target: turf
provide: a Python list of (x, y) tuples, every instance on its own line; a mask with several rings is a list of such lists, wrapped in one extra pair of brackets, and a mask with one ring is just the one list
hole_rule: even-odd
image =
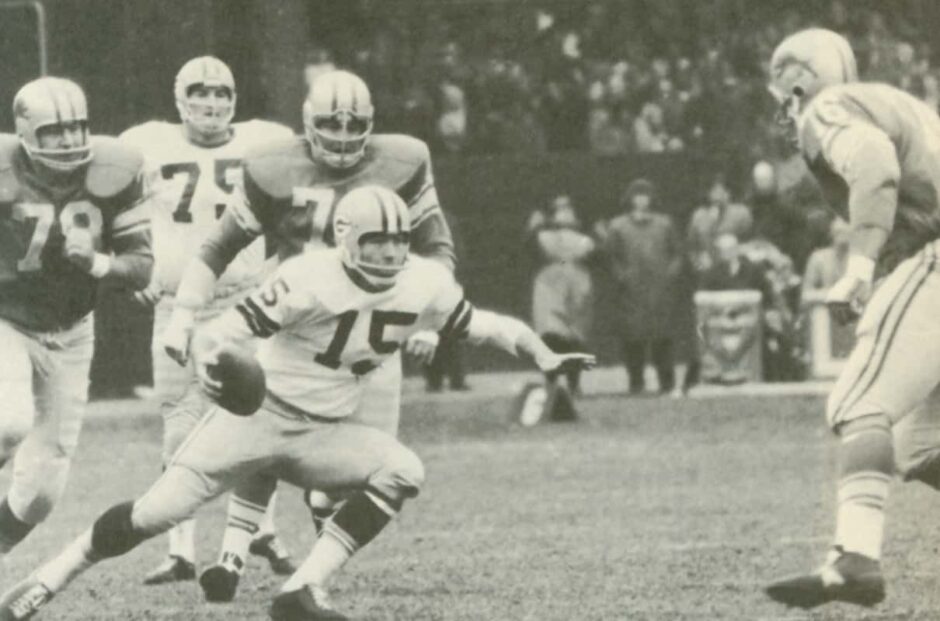
[[(425, 491), (383, 535), (355, 559), (336, 583), (335, 602), (357, 619), (433, 620), (854, 619), (940, 619), (940, 591), (937, 587), (940, 495), (920, 485), (896, 485), (890, 506), (885, 564), (889, 598), (873, 612), (838, 604), (812, 614), (787, 610), (763, 598), (760, 587), (775, 577), (812, 568), (823, 556), (832, 524), (834, 462), (832, 441), (823, 426), (818, 398), (764, 398), (693, 401), (601, 399), (585, 401), (583, 421), (524, 430), (507, 425), (505, 400), (481, 398), (440, 399), (406, 406), (402, 436), (424, 457), (429, 475)], [(50, 520), (8, 558), (3, 584), (10, 585), (87, 526), (109, 504), (138, 495), (159, 472), (159, 426), (154, 417), (131, 416), (88, 422), (68, 491)], [(124, 557), (97, 567), (56, 598), (40, 619), (103, 619), (254, 620), (266, 618), (267, 601), (280, 582), (257, 560), (250, 566), (235, 604), (205, 605), (196, 586), (141, 587), (141, 576), (162, 558), (164, 542), (157, 539)], [(305, 513), (295, 491), (284, 487), (277, 519), (291, 548), (301, 556), (312, 543)], [(212, 560), (221, 535), (222, 504), (216, 503), (201, 514), (199, 560)]]

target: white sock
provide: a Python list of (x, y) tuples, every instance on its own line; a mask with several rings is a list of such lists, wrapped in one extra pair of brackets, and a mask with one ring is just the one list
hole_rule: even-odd
[(884, 508), (891, 480), (889, 476), (875, 471), (855, 473), (839, 482), (836, 536), (835, 544), (847, 551), (856, 552), (874, 559), (880, 559), (883, 541), (885, 517)]
[(274, 522), (275, 507), (277, 495), (275, 491), (269, 499), (267, 507), (258, 526), (258, 531), (257, 536), (275, 533), (276, 529)]
[(301, 566), (284, 584), (281, 589), (283, 593), (297, 590), (309, 584), (325, 587), (330, 577), (344, 565), (355, 552), (344, 540), (336, 536), (330, 529), (326, 529), (317, 540), (307, 558)]
[(227, 520), (220, 556), (218, 562), (230, 569), (240, 573), (244, 567), (250, 545), (253, 538), (258, 532), (260, 522), (264, 519), (265, 507), (244, 500), (232, 494), (229, 498)]
[(38, 569), (34, 574), (37, 580), (54, 593), (58, 592), (83, 572), (97, 562), (88, 558), (92, 549), (92, 531), (89, 529), (70, 543), (59, 555)]
[(181, 558), (191, 563), (195, 563), (195, 533), (196, 523), (195, 519), (191, 518), (179, 523), (168, 531), (169, 547), (169, 555)]

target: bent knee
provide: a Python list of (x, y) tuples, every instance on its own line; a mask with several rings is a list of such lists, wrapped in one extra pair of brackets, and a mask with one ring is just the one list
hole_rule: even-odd
[(424, 484), (425, 478), (425, 469), (422, 461), (414, 452), (404, 446), (390, 454), (384, 465), (376, 474), (370, 484), (390, 497), (400, 501), (416, 496)]
[(906, 481), (920, 481), (940, 491), (940, 448), (933, 448), (921, 450), (900, 452), (896, 457), (897, 473)]

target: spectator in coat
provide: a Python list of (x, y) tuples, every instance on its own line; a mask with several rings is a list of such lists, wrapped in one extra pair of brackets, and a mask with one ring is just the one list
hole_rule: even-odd
[[(568, 201), (563, 208), (554, 212), (551, 218), (536, 232), (536, 243), (545, 262), (535, 278), (532, 304), (533, 326), (550, 348), (557, 353), (585, 352), (593, 320), (594, 297), (592, 279), (585, 262), (595, 247), (593, 239), (581, 231), (581, 224), (573, 208)], [(580, 394), (580, 371), (575, 369), (568, 372), (566, 378), (569, 391), (575, 395)], [(554, 384), (557, 380), (559, 372), (548, 373), (546, 379), (549, 384)]]
[(717, 178), (709, 189), (707, 196), (708, 200), (707, 204), (696, 209), (693, 213), (688, 226), (687, 245), (690, 260), (697, 273), (702, 274), (708, 271), (715, 261), (716, 240), (721, 234), (730, 233), (740, 240), (748, 239), (752, 233), (753, 219), (750, 209), (745, 205), (732, 202), (731, 194), (723, 179)]
[(660, 392), (669, 393), (674, 388), (672, 311), (676, 301), (677, 281), (681, 272), (682, 250), (671, 219), (665, 215), (654, 211), (654, 188), (648, 180), (638, 179), (630, 185), (621, 200), (622, 214), (613, 219), (606, 231), (604, 246), (618, 290), (618, 300), (623, 351), (630, 391), (633, 395), (645, 391), (644, 370), (648, 355), (657, 371)]

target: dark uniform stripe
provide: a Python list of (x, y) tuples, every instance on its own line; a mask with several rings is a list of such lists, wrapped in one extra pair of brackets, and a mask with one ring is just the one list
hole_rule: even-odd
[[(890, 351), (896, 335), (905, 315), (913, 300), (926, 282), (933, 271), (936, 263), (936, 258), (931, 246), (925, 249), (923, 264), (913, 270), (912, 275), (920, 270), (925, 262), (926, 268), (917, 283), (912, 287), (901, 308), (881, 350), (881, 355), (869, 378), (856, 396), (850, 399), (848, 394), (837, 412), (835, 422), (839, 422), (839, 417), (849, 410), (862, 399), (875, 383), (879, 377), (885, 361)], [(892, 304), (903, 298), (902, 293), (910, 281), (909, 277)], [(868, 362), (874, 360), (874, 354), (878, 347), (878, 335), (876, 335), (875, 344)], [(864, 375), (864, 369), (860, 376)]]
[(263, 336), (261, 328), (249, 310), (242, 304), (238, 304), (235, 308), (242, 316), (252, 333), (259, 337)]
[(427, 161), (422, 161), (418, 166), (410, 178), (398, 189), (398, 193), (409, 206), (414, 204), (424, 193), (429, 186), (433, 187), (433, 184), (428, 182), (427, 173)]
[(50, 85), (48, 88), (49, 96), (54, 108), (56, 117), (56, 122), (60, 124), (62, 123), (62, 119), (61, 112), (58, 99), (53, 88)]
[(332, 86), (332, 93), (331, 112), (336, 113), (338, 106), (338, 89), (334, 79)]
[(268, 317), (264, 312), (252, 298), (246, 298), (245, 303), (247, 307), (254, 315), (258, 321), (260, 326), (271, 334), (281, 329), (280, 324)]
[(469, 304), (466, 299), (462, 299), (457, 305), (454, 310), (448, 318), (440, 332), (444, 334), (448, 333), (452, 330), (454, 325), (460, 317)]
[(473, 308), (468, 304), (467, 310), (462, 317), (458, 320), (454, 326), (453, 332), (450, 335), (451, 337), (464, 338), (468, 335), (468, 328), (473, 315)]

